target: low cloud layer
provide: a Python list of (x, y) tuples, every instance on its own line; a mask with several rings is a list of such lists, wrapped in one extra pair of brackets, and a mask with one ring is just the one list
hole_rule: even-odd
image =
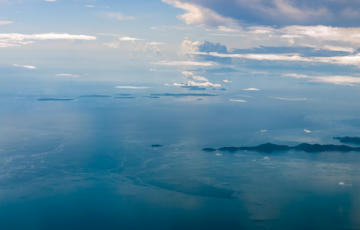
[(26, 35), (28, 34), (8, 33), (0, 33), (0, 47), (14, 47), (33, 43), (37, 40), (82, 40), (89, 41), (96, 40), (95, 36), (82, 35), (60, 34), (54, 33), (36, 34)]
[(292, 73), (294, 74), (285, 74), (282, 76), (288, 77), (292, 77), (300, 79), (305, 79), (312, 82), (321, 82), (335, 84), (342, 85), (355, 86), (355, 85), (360, 83), (360, 77), (344, 76), (310, 76), (298, 74)]

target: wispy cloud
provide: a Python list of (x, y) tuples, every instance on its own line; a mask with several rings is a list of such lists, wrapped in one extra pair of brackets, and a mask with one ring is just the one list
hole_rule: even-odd
[(132, 41), (145, 40), (143, 39), (129, 37), (120, 37), (119, 40), (122, 41)]
[(360, 66), (360, 54), (351, 55), (345, 56), (320, 57), (304, 57), (299, 54), (222, 54), (214, 52), (207, 53), (205, 52), (193, 52), (190, 54), (206, 55), (218, 57), (242, 58), (245, 59), (257, 60), (262, 61), (266, 60), (277, 61), (282, 61), (305, 62), (314, 62), (331, 64), (342, 65), (351, 65)]
[(175, 83), (172, 85), (177, 86), (191, 86), (206, 87), (221, 87), (221, 84), (215, 84), (208, 82), (201, 83), (197, 83), (193, 81), (188, 81), (188, 83), (186, 84)]
[(295, 101), (302, 101), (307, 99), (305, 98), (290, 98), (276, 97), (270, 96), (270, 98), (279, 99), (280, 100)]
[(144, 89), (149, 88), (151, 87), (137, 86), (117, 86), (114, 88), (128, 89)]
[(114, 18), (121, 21), (126, 20), (136, 20), (136, 17), (130, 16), (126, 16), (121, 13), (115, 12), (103, 12), (104, 15), (110, 18)]
[(34, 66), (30, 65), (23, 65), (13, 64), (13, 66), (25, 68), (30, 69), (38, 69)]
[(92, 8), (96, 6), (92, 5), (85, 5), (85, 7), (87, 7)]
[(282, 76), (298, 78), (303, 78), (313, 82), (321, 82), (335, 84), (342, 85), (355, 86), (355, 85), (360, 83), (360, 77), (344, 76), (310, 76), (298, 74), (292, 73), (294, 74), (285, 74)]
[(236, 99), (231, 99), (228, 101), (237, 102), (248, 102), (246, 100)]
[(205, 62), (187, 61), (158, 61), (160, 62), (151, 63), (154, 64), (159, 65), (176, 66), (216, 66), (219, 64), (212, 62)]
[(309, 133), (313, 132), (312, 131), (305, 129), (304, 128), (304, 132)]
[(76, 78), (80, 77), (80, 75), (68, 74), (56, 74), (56, 76), (60, 76), (61, 77), (62, 76), (67, 77), (71, 77)]
[(242, 90), (253, 91), (258, 91), (260, 89), (254, 88), (247, 88)]
[(234, 20), (230, 18), (226, 18), (221, 16), (212, 10), (193, 3), (185, 3), (181, 1), (177, 0), (162, 0), (162, 2), (169, 4), (177, 8), (178, 8), (182, 9), (186, 11), (186, 13), (178, 16), (178, 18), (184, 20), (186, 24), (203, 25), (205, 24), (214, 27), (218, 26), (222, 26), (228, 24), (234, 23)]
[(83, 35), (59, 34), (55, 33), (35, 34), (30, 35), (13, 33), (0, 33), (0, 47), (12, 47), (24, 45), (34, 43), (34, 40), (85, 40), (89, 41), (92, 40), (96, 40), (96, 37), (93, 36)]
[(0, 25), (12, 24), (14, 22), (12, 21), (0, 21)]

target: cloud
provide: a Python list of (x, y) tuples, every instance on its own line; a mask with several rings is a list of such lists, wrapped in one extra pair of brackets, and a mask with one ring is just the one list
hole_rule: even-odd
[(159, 65), (176, 66), (209, 66), (216, 66), (219, 64), (212, 62), (205, 62), (187, 61), (159, 61), (151, 64)]
[(209, 53), (201, 52), (193, 52), (192, 54), (204, 55), (208, 55), (217, 57), (221, 57), (240, 58), (253, 60), (266, 61), (264, 60), (273, 61), (281, 61), (304, 62), (310, 62), (314, 63), (314, 62), (330, 64), (343, 65), (351, 65), (360, 66), (360, 52), (359, 54), (344, 56), (321, 57), (303, 57), (298, 54), (221, 54), (213, 52)]
[(204, 81), (208, 82), (209, 80), (207, 78), (200, 76), (195, 76), (192, 72), (186, 71), (184, 71), (181, 73), (190, 79), (198, 80), (199, 81)]
[(231, 99), (228, 101), (237, 102), (248, 102), (246, 100), (236, 99)]
[(216, 153), (216, 156), (222, 156), (224, 154), (218, 153)]
[(136, 20), (136, 17), (130, 16), (126, 16), (121, 13), (115, 12), (103, 12), (104, 15), (110, 18), (114, 18), (121, 21), (126, 20)]
[(289, 98), (275, 97), (269, 96), (272, 98), (281, 100), (294, 101), (302, 101), (307, 99), (305, 98)]
[(147, 87), (141, 86), (142, 87), (134, 86), (117, 86), (114, 88), (128, 89), (144, 89), (149, 88), (151, 87)]
[(83, 35), (59, 34), (54, 33), (36, 34), (28, 35), (24, 34), (10, 33), (0, 33), (0, 47), (12, 47), (24, 45), (34, 43), (34, 40), (85, 40), (89, 41), (92, 40), (96, 40), (96, 37), (93, 36)]
[(316, 82), (321, 82), (335, 84), (342, 85), (355, 86), (360, 83), (360, 79), (359, 77), (345, 76), (310, 76), (298, 74), (292, 73), (294, 74), (284, 74), (283, 76), (287, 77), (302, 78), (309, 80), (307, 81)]
[(80, 75), (68, 74), (56, 74), (56, 76), (60, 76), (71, 77), (76, 78), (80, 77)]
[(23, 65), (13, 64), (13, 66), (25, 68), (30, 69), (38, 69), (34, 66), (28, 65)]
[(254, 88), (246, 88), (248, 89), (244, 89), (242, 90), (253, 91), (258, 91), (260, 89)]
[(263, 132), (267, 132), (267, 130), (261, 130), (260, 132), (265, 133)]
[(311, 133), (311, 131), (306, 129), (304, 129), (304, 132), (309, 133)]
[(209, 82), (201, 83), (197, 83), (193, 81), (188, 81), (188, 83), (186, 84), (175, 83), (172, 85), (177, 86), (190, 86), (205, 87), (221, 87), (221, 84), (214, 84)]
[(145, 44), (149, 45), (161, 45), (165, 43), (162, 42), (150, 42)]
[(267, 157), (262, 158), (265, 160), (269, 160), (271, 158)]
[(226, 83), (230, 83), (233, 82), (226, 79), (225, 79), (222, 81)]
[(14, 22), (12, 21), (0, 21), (0, 25), (4, 25), (11, 24)]
[(129, 37), (120, 37), (119, 40), (122, 41), (132, 41), (145, 40), (143, 39)]
[(91, 8), (95, 6), (91, 5), (87, 5), (84, 7), (88, 7)]
[(229, 24), (234, 23), (234, 19), (228, 18), (223, 17), (217, 13), (212, 10), (209, 9), (193, 3), (185, 2), (178, 0), (162, 0), (162, 2), (169, 4), (177, 8), (184, 9), (187, 13), (178, 16), (179, 19), (184, 20), (186, 24), (202, 25), (205, 24), (209, 26), (214, 27), (221, 26)]
[(360, 44), (360, 27), (344, 28), (319, 25), (317, 26), (288, 26), (278, 30), (278, 32), (283, 33), (289, 35), (300, 37), (308, 37), (313, 38), (317, 40), (324, 41), (336, 41), (347, 42), (355, 44)]
[(342, 186), (352, 186), (352, 184), (347, 184), (344, 182), (339, 182), (339, 185)]

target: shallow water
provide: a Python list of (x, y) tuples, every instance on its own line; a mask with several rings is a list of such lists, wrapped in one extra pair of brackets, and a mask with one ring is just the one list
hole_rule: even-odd
[[(204, 98), (200, 102), (197, 97), (161, 97), (156, 100), (144, 97), (157, 92), (145, 91), (131, 93), (135, 98), (131, 100), (117, 100), (113, 91), (98, 93), (109, 97), (79, 97), (79, 95), (95, 95), (86, 91), (70, 95), (18, 95), (10, 93), (1, 97), (0, 146), (0, 229), (197, 229), (360, 229), (359, 168), (360, 154), (355, 152), (342, 153), (336, 152), (308, 153), (293, 151), (267, 154), (255, 152), (203, 152), (203, 147), (252, 146), (268, 142), (291, 145), (304, 142), (326, 144), (341, 144), (333, 136), (357, 135), (357, 105), (334, 110), (332, 106), (318, 107), (323, 101), (300, 102), (295, 106), (265, 98), (257, 102), (239, 105), (229, 102), (228, 92), (220, 93), (220, 97)], [(76, 99), (72, 101), (37, 101), (38, 98), (47, 98), (56, 96)], [(152, 148), (152, 144), (160, 144), (164, 147)], [(312, 133), (303, 132), (308, 128)]]

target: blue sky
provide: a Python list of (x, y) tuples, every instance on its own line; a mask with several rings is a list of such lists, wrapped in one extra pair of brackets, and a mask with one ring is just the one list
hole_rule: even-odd
[[(2, 77), (24, 75), (53, 80), (65, 79), (71, 81), (116, 81), (134, 85), (179, 87), (184, 85), (204, 87), (242, 87), (238, 83), (257, 76), (268, 77), (274, 76), (274, 84), (291, 78), (293, 82), (331, 84), (341, 87), (356, 87), (360, 82), (359, 74), (360, 58), (358, 51), (360, 44), (360, 29), (357, 24), (360, 18), (360, 3), (353, 1), (301, 1), (279, 0), (266, 1), (234, 0), (221, 1), (211, 0), (165, 0), (137, 1), (35, 0), (0, 0), (0, 67), (2, 71)], [(260, 84), (257, 79), (253, 85)]]

